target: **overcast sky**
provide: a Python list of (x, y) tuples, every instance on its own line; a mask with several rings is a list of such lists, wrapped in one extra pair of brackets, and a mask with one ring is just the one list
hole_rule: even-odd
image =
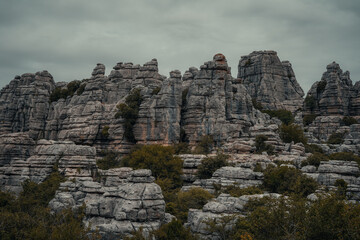
[(314, 81), (319, 81), (329, 62), (337, 61), (344, 71), (349, 69), (353, 82), (360, 80), (360, 0), (223, 0), (219, 1), (203, 0), (51, 0), (0, 0), (0, 87), (4, 86), (17, 75), (27, 72), (35, 72), (46, 69), (51, 73), (56, 81), (68, 81), (90, 77), (91, 71), (97, 63), (105, 63), (107, 75), (118, 61), (142, 64), (154, 58), (158, 59), (160, 73), (167, 76), (170, 70), (178, 69), (183, 73), (191, 66), (199, 67), (204, 62), (212, 59), (213, 55), (220, 52), (225, 55), (232, 70), (232, 75), (236, 78), (238, 62), (241, 56), (246, 55), (255, 50), (276, 50), (281, 60), (289, 60), (292, 64), (298, 81), (306, 93)]

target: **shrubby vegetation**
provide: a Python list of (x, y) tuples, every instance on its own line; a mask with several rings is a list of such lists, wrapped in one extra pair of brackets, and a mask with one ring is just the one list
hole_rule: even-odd
[(197, 145), (194, 152), (198, 154), (209, 154), (212, 150), (213, 149), (215, 144), (214, 139), (212, 135), (205, 135), (201, 137), (200, 141)]
[(270, 155), (274, 154), (274, 146), (270, 145), (271, 144), (266, 144), (266, 142), (268, 139), (268, 137), (264, 135), (258, 135), (257, 137), (256, 135), (255, 141), (256, 153), (261, 153), (265, 151)]
[(133, 150), (130, 154), (122, 159), (123, 166), (127, 167), (131, 167), (135, 169), (149, 169), (152, 171), (152, 175), (156, 178), (156, 182), (162, 189), (165, 201), (169, 202), (174, 200), (176, 193), (182, 185), (182, 181), (181, 177), (183, 165), (183, 161), (178, 157), (174, 155), (174, 148), (170, 146), (152, 145), (145, 145), (143, 146), (139, 146)]
[(130, 92), (130, 93), (126, 98), (124, 103), (117, 105), (118, 111), (115, 116), (115, 118), (123, 117), (124, 121), (124, 126), (125, 130), (124, 135), (127, 140), (134, 143), (136, 142), (133, 131), (133, 127), (135, 124), (138, 117), (139, 109), (143, 99), (141, 95), (141, 89), (135, 89)]
[(327, 84), (326, 80), (321, 80), (317, 85), (317, 92), (318, 94), (323, 92), (324, 91)]
[(286, 143), (291, 143), (292, 141), (295, 143), (301, 143), (306, 144), (307, 142), (307, 140), (304, 135), (302, 128), (298, 125), (294, 124), (290, 124), (288, 125), (282, 124), (280, 127), (280, 138)]
[(109, 132), (108, 131), (110, 127), (107, 125), (105, 125), (102, 130), (101, 133), (101, 137), (105, 139), (107, 139), (109, 135)]
[(258, 186), (250, 186), (245, 188), (241, 188), (241, 187), (235, 184), (231, 185), (230, 185), (222, 189), (220, 185), (216, 195), (220, 195), (221, 193), (225, 193), (229, 194), (234, 197), (239, 197), (243, 195), (249, 195), (258, 194), (262, 194), (263, 192), (263, 190)]
[(213, 173), (218, 169), (224, 166), (226, 166), (228, 165), (227, 158), (228, 160), (228, 155), (223, 154), (219, 153), (221, 154), (217, 154), (216, 157), (210, 157), (204, 158), (198, 168), (197, 176), (202, 179), (204, 179), (211, 178)]
[(49, 201), (54, 197), (55, 193), (59, 186), (60, 182), (64, 181), (64, 177), (55, 170), (44, 182), (37, 184), (28, 180), (23, 183), (23, 190), (17, 199), (9, 193), (0, 192), (0, 239), (42, 239), (46, 240), (51, 239), (99, 239), (99, 235), (96, 233), (91, 234), (89, 229), (85, 228), (82, 222), (84, 216), (83, 207), (76, 211), (70, 209), (66, 209), (56, 214), (51, 214), (48, 205)]
[(350, 116), (345, 116), (344, 118), (343, 116), (342, 122), (347, 126), (349, 126), (353, 124), (357, 124), (358, 122), (356, 119)]
[(299, 170), (295, 168), (290, 168), (285, 166), (277, 168), (270, 166), (264, 171), (264, 188), (270, 192), (291, 194), (295, 194), (306, 197), (308, 195), (312, 193), (316, 190), (318, 186), (317, 182), (313, 179), (305, 175)]
[(54, 102), (59, 100), (61, 98), (65, 99), (69, 96), (73, 96), (76, 92), (78, 94), (76, 95), (81, 95), (85, 88), (85, 84), (81, 84), (81, 81), (77, 80), (75, 80), (67, 84), (66, 88), (56, 87), (50, 95), (50, 102)]
[(254, 97), (252, 100), (252, 104), (254, 108), (259, 110), (262, 111), (263, 109), (263, 107), (260, 101), (259, 103)]
[(313, 111), (316, 106), (316, 101), (314, 97), (312, 96), (308, 96), (310, 95), (306, 96), (305, 100), (304, 101), (306, 107), (310, 109), (311, 112), (313, 112)]
[(353, 161), (357, 162), (360, 167), (360, 157), (357, 155), (351, 152), (338, 152), (329, 155), (329, 159), (334, 160), (352, 161)]
[(329, 157), (321, 153), (315, 152), (304, 161), (301, 164), (301, 166), (312, 165), (319, 167), (321, 161), (328, 161), (329, 159)]
[(308, 153), (313, 153), (317, 152), (320, 153), (324, 153), (322, 149), (322, 148), (315, 144), (306, 144), (304, 145), (305, 147), (305, 151)]
[(283, 109), (279, 109), (281, 110), (260, 110), (264, 113), (265, 113), (269, 114), (271, 117), (275, 117), (282, 121), (283, 124), (288, 125), (294, 122), (294, 117), (291, 112)]
[(335, 132), (332, 134), (331, 134), (327, 142), (329, 144), (342, 144), (344, 141), (344, 139), (346, 132), (341, 133)]
[(287, 199), (283, 198), (277, 200), (266, 198), (258, 200), (254, 200), (247, 205), (253, 208), (249, 215), (243, 218), (239, 218), (230, 234), (229, 239), (240, 239), (236, 236), (247, 234), (250, 235), (250, 239), (264, 240), (269, 239), (296, 239), (294, 240), (307, 239), (360, 239), (360, 205), (347, 203), (335, 195), (321, 197), (309, 205), (305, 198), (292, 197)]
[(214, 196), (207, 191), (201, 188), (196, 187), (198, 188), (192, 188), (188, 191), (185, 192), (181, 191), (178, 192), (174, 201), (167, 204), (166, 209), (170, 214), (172, 214), (177, 217), (177, 219), (184, 223), (187, 219), (188, 211), (191, 208), (196, 209), (200, 209), (207, 203), (209, 199), (213, 198)]
[(306, 114), (308, 115), (304, 115), (303, 118), (303, 122), (304, 126), (307, 126), (311, 124), (315, 119), (318, 115), (314, 114)]
[(152, 95), (156, 95), (160, 92), (161, 88), (162, 87), (157, 87), (153, 89), (152, 94)]
[(104, 152), (101, 154), (103, 157), (103, 158), (96, 161), (96, 163), (99, 169), (106, 170), (113, 168), (120, 167), (122, 166), (121, 159), (120, 161), (119, 154), (115, 152), (110, 151), (108, 152)]

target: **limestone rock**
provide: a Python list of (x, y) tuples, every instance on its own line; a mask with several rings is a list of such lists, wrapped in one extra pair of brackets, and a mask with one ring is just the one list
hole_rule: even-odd
[(352, 100), (358, 98), (357, 91), (356, 91), (350, 78), (350, 73), (347, 71), (343, 72), (339, 65), (335, 61), (327, 66), (327, 71), (323, 73), (321, 81), (315, 82), (312, 86), (307, 95), (307, 99), (310, 99), (308, 103), (305, 100), (304, 108), (307, 112), (320, 115), (358, 115), (357, 110), (352, 109)]
[(240, 78), (244, 85), (248, 90), (251, 98), (262, 104), (265, 109), (285, 109), (294, 112), (299, 109), (302, 105), (304, 93), (297, 81), (291, 65), (288, 61), (281, 62), (275, 51), (256, 51), (246, 56), (242, 56), (239, 62), (238, 69), (238, 78)]
[(225, 56), (221, 54), (216, 54), (212, 61), (204, 63), (196, 74), (194, 80), (192, 80), (185, 99), (182, 113), (181, 126), (184, 130), (187, 138), (192, 145), (200, 140), (203, 135), (212, 135), (217, 143), (234, 138), (238, 138), (248, 132), (249, 127), (259, 122), (264, 121), (264, 115), (258, 111), (254, 111), (251, 100), (245, 88), (238, 79), (233, 79), (230, 74), (230, 69), (227, 64)]
[(10, 83), (1, 90), (0, 95), (0, 134), (18, 132), (29, 132), (30, 137), (37, 139), (44, 137), (45, 119), (47, 118), (49, 109), (49, 97), (52, 91), (55, 87), (55, 83), (51, 74), (46, 71), (34, 73), (26, 73), (20, 76), (16, 76)]
[(0, 138), (0, 157), (1, 161), (0, 170), (0, 184), (1, 190), (7, 190), (18, 194), (22, 189), (22, 182), (28, 179), (37, 183), (44, 181), (48, 175), (52, 172), (55, 165), (57, 165), (59, 171), (66, 177), (90, 177), (94, 175), (96, 171), (96, 164), (95, 159), (96, 151), (94, 147), (76, 145), (72, 142), (66, 141), (60, 142), (44, 140), (40, 140), (35, 144), (33, 140), (28, 135), (15, 133), (10, 135), (1, 135), (5, 138)]
[[(124, 169), (120, 168), (113, 171), (110, 174), (103, 170), (103, 177), (112, 175), (112, 182), (120, 182), (116, 186), (112, 184), (106, 186), (91, 179), (81, 179), (75, 178), (75, 180), (62, 183), (54, 198), (49, 204), (53, 211), (59, 211), (64, 208), (69, 207), (77, 208), (84, 204), (86, 205), (84, 223), (92, 229), (99, 229), (100, 234), (107, 239), (120, 235), (129, 235), (135, 230), (142, 228), (145, 233), (158, 228), (173, 217), (165, 214), (165, 204), (161, 190), (159, 186), (153, 182), (153, 178), (150, 170), (143, 169), (131, 171), (127, 168)], [(118, 175), (119, 180), (115, 180), (114, 171), (122, 174)], [(127, 180), (123, 181), (126, 174)], [(110, 181), (105, 180), (106, 184)]]
[(194, 209), (190, 209), (188, 215), (188, 220), (186, 226), (190, 227), (191, 231), (196, 234), (200, 235), (201, 239), (221, 239), (219, 236), (213, 235), (207, 230), (207, 226), (206, 221), (213, 220), (217, 221), (224, 217), (228, 217), (229, 221), (227, 225), (228, 229), (233, 227), (238, 216), (244, 216), (245, 212), (244, 207), (250, 199), (260, 199), (264, 197), (278, 198), (282, 195), (274, 193), (266, 194), (245, 195), (238, 198), (232, 197), (228, 194), (220, 194), (217, 198), (212, 200), (205, 205), (202, 210)]

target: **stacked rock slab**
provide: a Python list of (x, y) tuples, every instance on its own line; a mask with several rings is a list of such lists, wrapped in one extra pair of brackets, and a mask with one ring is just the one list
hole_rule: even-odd
[(355, 112), (351, 110), (352, 108), (352, 101), (356, 96), (356, 92), (354, 88), (348, 71), (343, 72), (339, 65), (335, 62), (334, 62), (326, 66), (327, 71), (323, 73), (321, 80), (314, 83), (311, 88), (308, 92), (306, 100), (304, 106), (305, 111), (315, 114), (324, 116), (331, 115), (348, 115)]
[(51, 74), (46, 71), (42, 71), (34, 74), (26, 73), (20, 76), (16, 76), (10, 83), (1, 90), (0, 95), (0, 134), (16, 132), (25, 132), (29, 131), (30, 136), (35, 139), (44, 137), (45, 123), (45, 119), (47, 118), (49, 107), (49, 97), (52, 91), (55, 87), (55, 83)]
[(210, 192), (211, 193), (215, 193), (215, 187), (217, 186), (221, 187), (225, 187), (233, 185), (236, 185), (241, 188), (245, 188), (250, 186), (254, 186), (261, 185), (263, 181), (263, 173), (259, 172), (255, 172), (249, 167), (233, 167), (228, 166), (217, 169), (214, 173), (212, 177), (208, 179), (199, 179), (195, 180), (191, 186), (184, 186), (182, 189), (186, 191), (192, 187), (200, 187)]
[(180, 71), (176, 70), (171, 72), (170, 73), (170, 77), (162, 82), (161, 89), (158, 85), (159, 91), (152, 92), (151, 97), (145, 99), (140, 108), (138, 122), (134, 127), (134, 134), (136, 139), (139, 144), (163, 144), (168, 145), (179, 141), (180, 137), (180, 128), (182, 96), (182, 84)]
[(235, 225), (237, 217), (242, 216), (247, 213), (244, 208), (246, 204), (252, 199), (260, 199), (264, 197), (277, 198), (281, 197), (281, 194), (271, 193), (266, 194), (244, 195), (240, 197), (233, 197), (228, 194), (220, 194), (217, 198), (212, 200), (205, 205), (204, 205), (203, 209), (190, 209), (188, 215), (188, 220), (186, 226), (190, 227), (192, 232), (199, 235), (201, 239), (209, 239), (214, 240), (223, 239), (218, 234), (209, 232), (209, 227), (206, 223), (209, 221), (214, 221), (220, 225), (222, 220), (228, 228), (232, 228)]
[(331, 160), (329, 161), (322, 161), (318, 168), (312, 165), (304, 166), (301, 170), (302, 172), (318, 181), (320, 184), (335, 188), (337, 184), (335, 184), (337, 180), (342, 179), (348, 184), (347, 189), (347, 194), (350, 200), (355, 200), (360, 201), (360, 172), (358, 164), (356, 162), (352, 162), (335, 160)]
[(202, 65), (192, 81), (188, 89), (184, 89), (187, 94), (184, 102), (181, 122), (187, 138), (192, 145), (200, 140), (203, 135), (212, 135), (214, 139), (217, 143), (242, 136), (248, 133), (249, 127), (259, 122), (264, 121), (264, 115), (257, 111), (254, 111), (250, 97), (239, 79), (232, 78), (230, 72), (225, 56), (221, 54), (216, 54), (212, 61), (207, 62)]
[(285, 109), (294, 112), (302, 107), (304, 93), (297, 81), (291, 65), (288, 61), (281, 62), (275, 51), (255, 51), (246, 56), (242, 56), (239, 62), (238, 69), (238, 76), (246, 87), (252, 99), (253, 99), (262, 104), (265, 109)]
[(345, 73), (335, 61), (327, 66), (327, 71), (323, 73), (321, 81), (315, 82), (310, 89), (304, 102), (304, 110), (305, 114), (312, 114), (317, 117), (315, 119), (309, 126), (306, 126), (308, 138), (312, 142), (318, 143), (327, 141), (330, 135), (336, 132), (349, 132), (342, 120), (344, 116), (359, 116), (360, 112), (358, 110), (360, 94), (358, 90), (359, 86), (358, 82), (354, 87), (352, 81), (350, 78), (350, 74), (347, 70)]
[(60, 172), (67, 177), (73, 177), (75, 176), (79, 178), (93, 176), (96, 171), (96, 164), (95, 159), (96, 151), (94, 147), (76, 145), (72, 142), (68, 141), (62, 141), (40, 140), (35, 143), (27, 134), (21, 133), (13, 133), (15, 134), (2, 135), (0, 139), (0, 159), (2, 160), (0, 164), (0, 184), (1, 190), (10, 191), (18, 194), (22, 189), (22, 184), (26, 179), (39, 183), (45, 180), (50, 174), (56, 166)]
[(150, 170), (137, 170), (121, 169), (112, 169), (110, 174), (103, 171), (104, 176), (111, 175), (111, 181), (107, 181), (106, 185), (94, 181), (90, 178), (76, 179), (62, 183), (54, 198), (49, 204), (53, 211), (60, 211), (65, 208), (70, 207), (76, 208), (81, 206), (85, 203), (86, 207), (85, 211), (86, 215), (83, 222), (93, 230), (98, 229), (104, 239), (115, 239), (120, 238), (142, 228), (143, 232), (147, 233), (152, 230), (157, 229), (163, 224), (170, 220), (170, 216), (165, 213), (165, 202), (160, 187), (155, 183)]

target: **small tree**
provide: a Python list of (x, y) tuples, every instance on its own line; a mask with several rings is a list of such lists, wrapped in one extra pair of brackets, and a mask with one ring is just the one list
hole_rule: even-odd
[(224, 166), (227, 166), (228, 164), (227, 162), (228, 156), (223, 154), (219, 154), (215, 157), (211, 157), (205, 158), (201, 161), (201, 163), (198, 167), (198, 169), (197, 176), (202, 179), (211, 178), (213, 173), (218, 169)]

